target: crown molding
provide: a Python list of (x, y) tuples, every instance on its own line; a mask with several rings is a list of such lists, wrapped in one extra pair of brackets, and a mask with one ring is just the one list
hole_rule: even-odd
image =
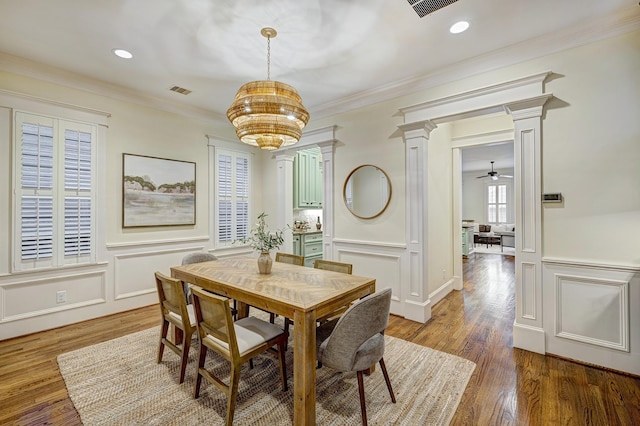
[(552, 33), (518, 43), (441, 68), (431, 73), (418, 75), (369, 90), (364, 91), (330, 102), (312, 108), (314, 118), (322, 118), (378, 103), (460, 80), (469, 77), (573, 48), (585, 45), (640, 29), (640, 9), (636, 4), (612, 14)]
[(85, 91), (96, 95), (103, 96), (191, 118), (195, 118), (218, 125), (228, 123), (226, 116), (212, 111), (187, 104), (154, 97), (143, 92), (99, 80), (41, 63), (0, 52), (0, 70), (29, 77), (79, 90)]

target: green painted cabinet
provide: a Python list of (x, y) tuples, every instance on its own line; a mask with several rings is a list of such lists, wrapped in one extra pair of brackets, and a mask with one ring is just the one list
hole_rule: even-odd
[(299, 255), (304, 257), (304, 266), (313, 267), (314, 263), (316, 259), (322, 259), (323, 253), (323, 249), (322, 245), (323, 241), (323, 236), (321, 231), (313, 232), (315, 231), (308, 231), (310, 232), (296, 233), (293, 237), (294, 245), (293, 249), (295, 254)]
[(294, 208), (303, 209), (318, 208), (322, 208), (322, 171), (321, 152), (317, 147), (312, 149), (302, 150), (297, 153), (294, 162)]
[(462, 253), (463, 257), (468, 257), (472, 252), (473, 254), (474, 244), (473, 231), (473, 227), (462, 226)]

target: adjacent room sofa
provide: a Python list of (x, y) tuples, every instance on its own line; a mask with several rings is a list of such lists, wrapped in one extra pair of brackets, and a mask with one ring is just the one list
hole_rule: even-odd
[(494, 225), (480, 224), (476, 223), (474, 226), (474, 244), (492, 244), (501, 244), (501, 248), (506, 247), (515, 247), (515, 224), (504, 224)]

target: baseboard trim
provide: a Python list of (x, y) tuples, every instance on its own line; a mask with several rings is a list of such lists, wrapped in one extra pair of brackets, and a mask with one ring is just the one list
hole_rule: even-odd
[(430, 299), (423, 302), (418, 302), (410, 300), (405, 300), (404, 305), (404, 318), (410, 320), (415, 321), (421, 323), (426, 323), (431, 317), (431, 308), (432, 304)]
[(545, 355), (565, 361), (594, 368), (605, 371), (630, 377), (636, 379), (640, 379), (640, 375), (608, 367), (603, 366), (598, 364), (587, 362), (551, 353), (546, 353)]
[(446, 282), (439, 288), (428, 296), (431, 302), (431, 306), (436, 304), (447, 296), (453, 289), (454, 283), (454, 279), (452, 278)]
[(543, 329), (522, 324), (514, 323), (513, 330), (513, 342), (514, 348), (518, 348), (545, 355), (545, 333)]

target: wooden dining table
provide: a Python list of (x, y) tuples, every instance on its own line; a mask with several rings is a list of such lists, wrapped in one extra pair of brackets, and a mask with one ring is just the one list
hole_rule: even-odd
[(293, 419), (295, 425), (315, 425), (316, 335), (316, 318), (322, 317), (355, 300), (375, 292), (375, 279), (354, 275), (335, 272), (277, 262), (273, 262), (271, 274), (262, 274), (258, 272), (257, 259), (249, 257), (235, 257), (194, 264), (171, 267), (171, 276), (236, 300), (238, 304), (239, 318), (247, 315), (249, 305), (270, 312), (293, 319), (294, 383), (294, 406)]

